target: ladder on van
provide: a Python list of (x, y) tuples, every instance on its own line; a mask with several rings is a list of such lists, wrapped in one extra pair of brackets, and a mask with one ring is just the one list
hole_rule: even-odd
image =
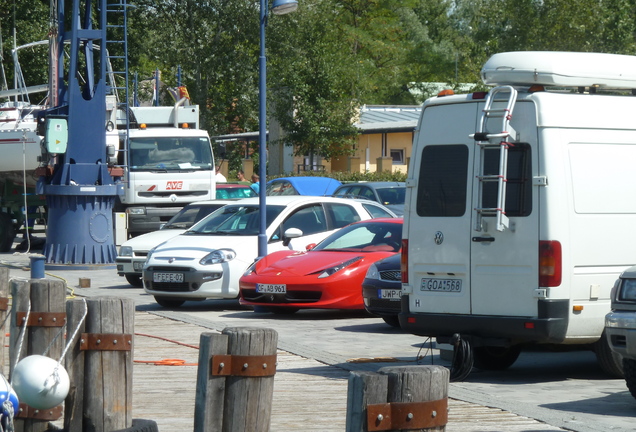
[[(480, 165), (478, 178), (479, 182), (478, 199), (479, 207), (475, 208), (477, 215), (475, 219), (475, 231), (482, 231), (482, 220), (484, 216), (496, 216), (496, 231), (503, 231), (510, 225), (506, 213), (506, 191), (508, 156), (508, 150), (517, 136), (510, 123), (518, 92), (511, 86), (499, 86), (494, 88), (488, 93), (486, 101), (480, 117), (477, 132), (470, 136), (480, 148)], [(482, 207), (485, 194), (484, 189), (486, 184), (497, 182), (496, 207)], [(499, 165), (497, 173), (486, 173), (485, 158), (487, 151), (495, 151), (499, 150)], [(489, 119), (501, 119), (501, 123), (495, 123), (502, 126), (495, 132), (488, 132)], [(505, 102), (504, 107), (492, 108), (496, 98), (501, 95), (505, 95), (500, 102)]]

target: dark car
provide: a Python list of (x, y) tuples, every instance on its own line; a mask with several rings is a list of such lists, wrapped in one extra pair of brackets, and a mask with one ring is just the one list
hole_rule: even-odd
[(380, 316), (387, 324), (395, 327), (399, 327), (398, 315), (401, 309), (400, 303), (401, 297), (401, 269), (400, 264), (401, 254), (399, 253), (376, 262), (370, 266), (364, 279), (362, 285), (363, 297), (365, 308), (369, 313)]
[(268, 181), (266, 188), (266, 195), (270, 196), (291, 195), (326, 196), (331, 196), (336, 189), (342, 184), (340, 181), (327, 177), (311, 176), (300, 176), (298, 177), (292, 177), (278, 178)]
[(344, 184), (337, 188), (333, 195), (337, 197), (346, 197), (363, 198), (379, 202), (390, 209), (399, 216), (403, 216), (404, 212), (405, 192), (405, 182), (361, 182), (359, 183), (350, 183)]
[(239, 199), (253, 197), (257, 196), (256, 192), (247, 184), (239, 183), (216, 183), (216, 199)]

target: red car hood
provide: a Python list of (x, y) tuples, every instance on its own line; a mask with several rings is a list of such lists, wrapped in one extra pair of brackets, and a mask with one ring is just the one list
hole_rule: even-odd
[[(338, 265), (353, 258), (377, 255), (374, 253), (346, 252), (315, 251), (304, 252), (280, 251), (269, 255), (259, 262), (256, 269), (256, 273), (260, 275), (285, 275), (302, 276)], [(354, 266), (363, 261), (361, 260)]]

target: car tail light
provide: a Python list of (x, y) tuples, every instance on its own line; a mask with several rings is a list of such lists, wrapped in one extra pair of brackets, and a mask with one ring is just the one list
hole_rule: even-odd
[(408, 239), (402, 239), (401, 244), (402, 244), (401, 253), (401, 281), (404, 285), (408, 283)]
[(556, 241), (540, 241), (539, 246), (539, 286), (544, 287), (555, 287), (561, 285), (562, 275), (562, 248), (560, 242)]

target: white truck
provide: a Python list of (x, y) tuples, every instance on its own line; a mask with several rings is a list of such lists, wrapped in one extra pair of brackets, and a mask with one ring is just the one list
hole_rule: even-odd
[(125, 212), (127, 216), (127, 232), (129, 237), (157, 230), (189, 202), (215, 199), (215, 165), (211, 142), (207, 132), (199, 128), (199, 107), (195, 105), (183, 106), (184, 98), (171, 107), (131, 107), (128, 112), (130, 127), (126, 128), (126, 113), (117, 109), (117, 125), (120, 142), (117, 163), (128, 168), (124, 175), (125, 193), (119, 197), (115, 207), (115, 212)]
[(490, 58), (480, 73), (485, 84), (494, 87), (488, 92), (433, 97), (425, 102), (414, 140), (407, 182), (402, 265), (402, 299), (399, 320), (404, 330), (418, 335), (436, 337), (438, 343), (452, 343), (465, 359), (464, 368), (505, 369), (513, 364), (524, 346), (547, 344), (595, 348), (602, 369), (615, 376), (622, 375), (620, 358), (610, 350), (604, 332), (604, 317), (610, 310), (610, 291), (621, 272), (636, 262), (636, 131), (636, 57), (609, 54), (558, 52), (513, 52), (497, 54)]

